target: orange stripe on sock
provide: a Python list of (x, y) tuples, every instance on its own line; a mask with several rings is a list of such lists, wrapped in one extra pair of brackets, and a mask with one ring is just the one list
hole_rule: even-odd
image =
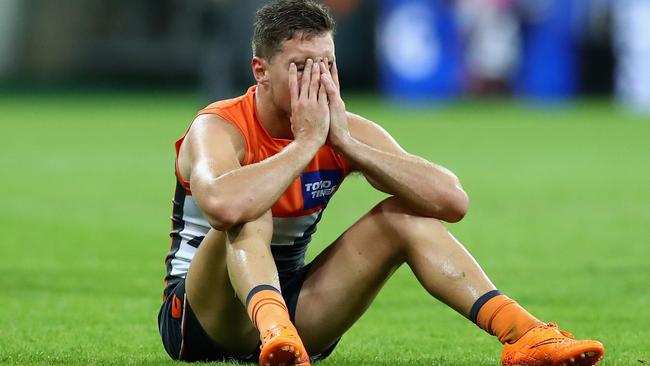
[(511, 343), (517, 340), (530, 329), (543, 323), (533, 316), (516, 302), (504, 295), (498, 295), (486, 302), (479, 311), (477, 318), (477, 324), (487, 332), (498, 337), (500, 343)]

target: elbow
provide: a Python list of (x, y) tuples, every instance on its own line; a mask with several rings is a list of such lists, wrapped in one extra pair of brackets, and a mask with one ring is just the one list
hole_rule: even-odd
[(454, 191), (447, 195), (447, 199), (444, 206), (441, 219), (447, 222), (451, 223), (455, 223), (460, 221), (464, 218), (468, 211), (469, 207), (469, 199), (466, 193), (460, 186), (456, 186)]
[(225, 231), (238, 224), (241, 222), (242, 215), (241, 211), (234, 204), (227, 202), (214, 202), (209, 205), (204, 212), (208, 221), (213, 228), (220, 231)]

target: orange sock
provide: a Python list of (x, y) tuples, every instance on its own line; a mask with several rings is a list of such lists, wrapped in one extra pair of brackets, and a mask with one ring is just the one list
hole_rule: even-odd
[(543, 323), (529, 313), (515, 301), (504, 295), (500, 294), (491, 298), (481, 306), (476, 318), (476, 324), (490, 334), (498, 337), (500, 343), (514, 343), (530, 329)]
[(292, 326), (287, 307), (281, 294), (278, 290), (271, 286), (266, 285), (262, 285), (254, 288), (248, 296), (246, 305), (249, 316), (262, 336), (272, 327), (277, 325)]

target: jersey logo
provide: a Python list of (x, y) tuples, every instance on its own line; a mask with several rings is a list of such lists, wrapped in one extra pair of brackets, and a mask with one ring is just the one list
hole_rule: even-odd
[(304, 208), (306, 210), (327, 204), (338, 187), (341, 181), (342, 174), (341, 170), (319, 170), (321, 171), (306, 172), (301, 175), (301, 183), (303, 196)]

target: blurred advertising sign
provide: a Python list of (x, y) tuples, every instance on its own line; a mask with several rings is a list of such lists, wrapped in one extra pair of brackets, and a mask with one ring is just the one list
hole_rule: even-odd
[(577, 93), (579, 80), (578, 59), (579, 54), (578, 37), (582, 27), (581, 10), (588, 4), (581, 0), (524, 0), (520, 2), (522, 14), (522, 34), (521, 65), (515, 81), (515, 90), (518, 94), (535, 99), (548, 100), (564, 99), (573, 96)]
[(381, 0), (380, 5), (377, 31), (380, 80), (382, 92), (390, 97), (415, 101), (454, 96), (461, 92), (461, 64), (460, 43), (451, 2), (442, 0)]

